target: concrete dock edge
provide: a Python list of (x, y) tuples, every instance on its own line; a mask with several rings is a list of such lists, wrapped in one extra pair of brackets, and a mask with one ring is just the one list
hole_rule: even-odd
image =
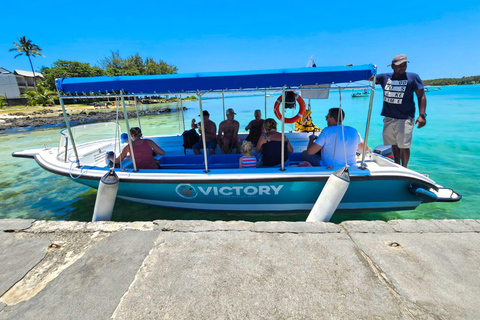
[(477, 303), (480, 289), (480, 220), (427, 220), (347, 221), (340, 224), (295, 222), (195, 221), (109, 222), (45, 221), (5, 219), (0, 221), (0, 319), (323, 319), (480, 319), (480, 310)]

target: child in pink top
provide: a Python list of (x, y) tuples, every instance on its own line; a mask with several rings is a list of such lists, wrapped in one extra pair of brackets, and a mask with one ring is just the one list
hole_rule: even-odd
[(242, 150), (243, 155), (239, 160), (239, 168), (256, 168), (257, 166), (257, 160), (255, 156), (252, 156), (253, 148), (253, 144), (249, 141), (244, 141), (241, 147), (241, 152)]

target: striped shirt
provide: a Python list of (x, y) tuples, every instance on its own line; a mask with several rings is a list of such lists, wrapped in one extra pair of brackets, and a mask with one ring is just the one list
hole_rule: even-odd
[(251, 156), (247, 157), (248, 156), (242, 156), (241, 160), (242, 168), (256, 168), (257, 166), (257, 161), (255, 156)]

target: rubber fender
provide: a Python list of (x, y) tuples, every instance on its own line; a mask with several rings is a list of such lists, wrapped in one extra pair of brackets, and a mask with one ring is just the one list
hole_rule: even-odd
[(423, 200), (423, 202), (434, 202), (438, 201), (438, 196), (434, 193), (423, 188), (419, 186), (413, 184), (409, 186), (409, 189), (410, 193)]
[(113, 211), (117, 193), (119, 185), (119, 179), (114, 171), (109, 171), (100, 180), (94, 209), (94, 213), (92, 218), (92, 222), (99, 221), (110, 221)]

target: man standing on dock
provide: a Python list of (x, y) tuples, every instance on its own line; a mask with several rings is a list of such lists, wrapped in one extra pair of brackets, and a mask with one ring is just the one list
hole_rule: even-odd
[[(412, 142), (412, 136), (414, 125), (418, 123), (418, 128), (423, 128), (426, 124), (426, 100), (423, 83), (418, 74), (406, 72), (408, 62), (406, 55), (401, 54), (393, 57), (391, 67), (394, 73), (388, 73), (378, 74), (376, 78), (376, 84), (380, 84), (384, 91), (383, 107), (381, 115), (385, 116), (384, 120), (383, 139), (384, 145), (391, 145), (395, 163), (407, 167), (410, 156), (410, 149)], [(413, 96), (414, 91), (417, 97), (419, 109), (419, 115), (414, 124), (415, 110), (415, 104)]]

